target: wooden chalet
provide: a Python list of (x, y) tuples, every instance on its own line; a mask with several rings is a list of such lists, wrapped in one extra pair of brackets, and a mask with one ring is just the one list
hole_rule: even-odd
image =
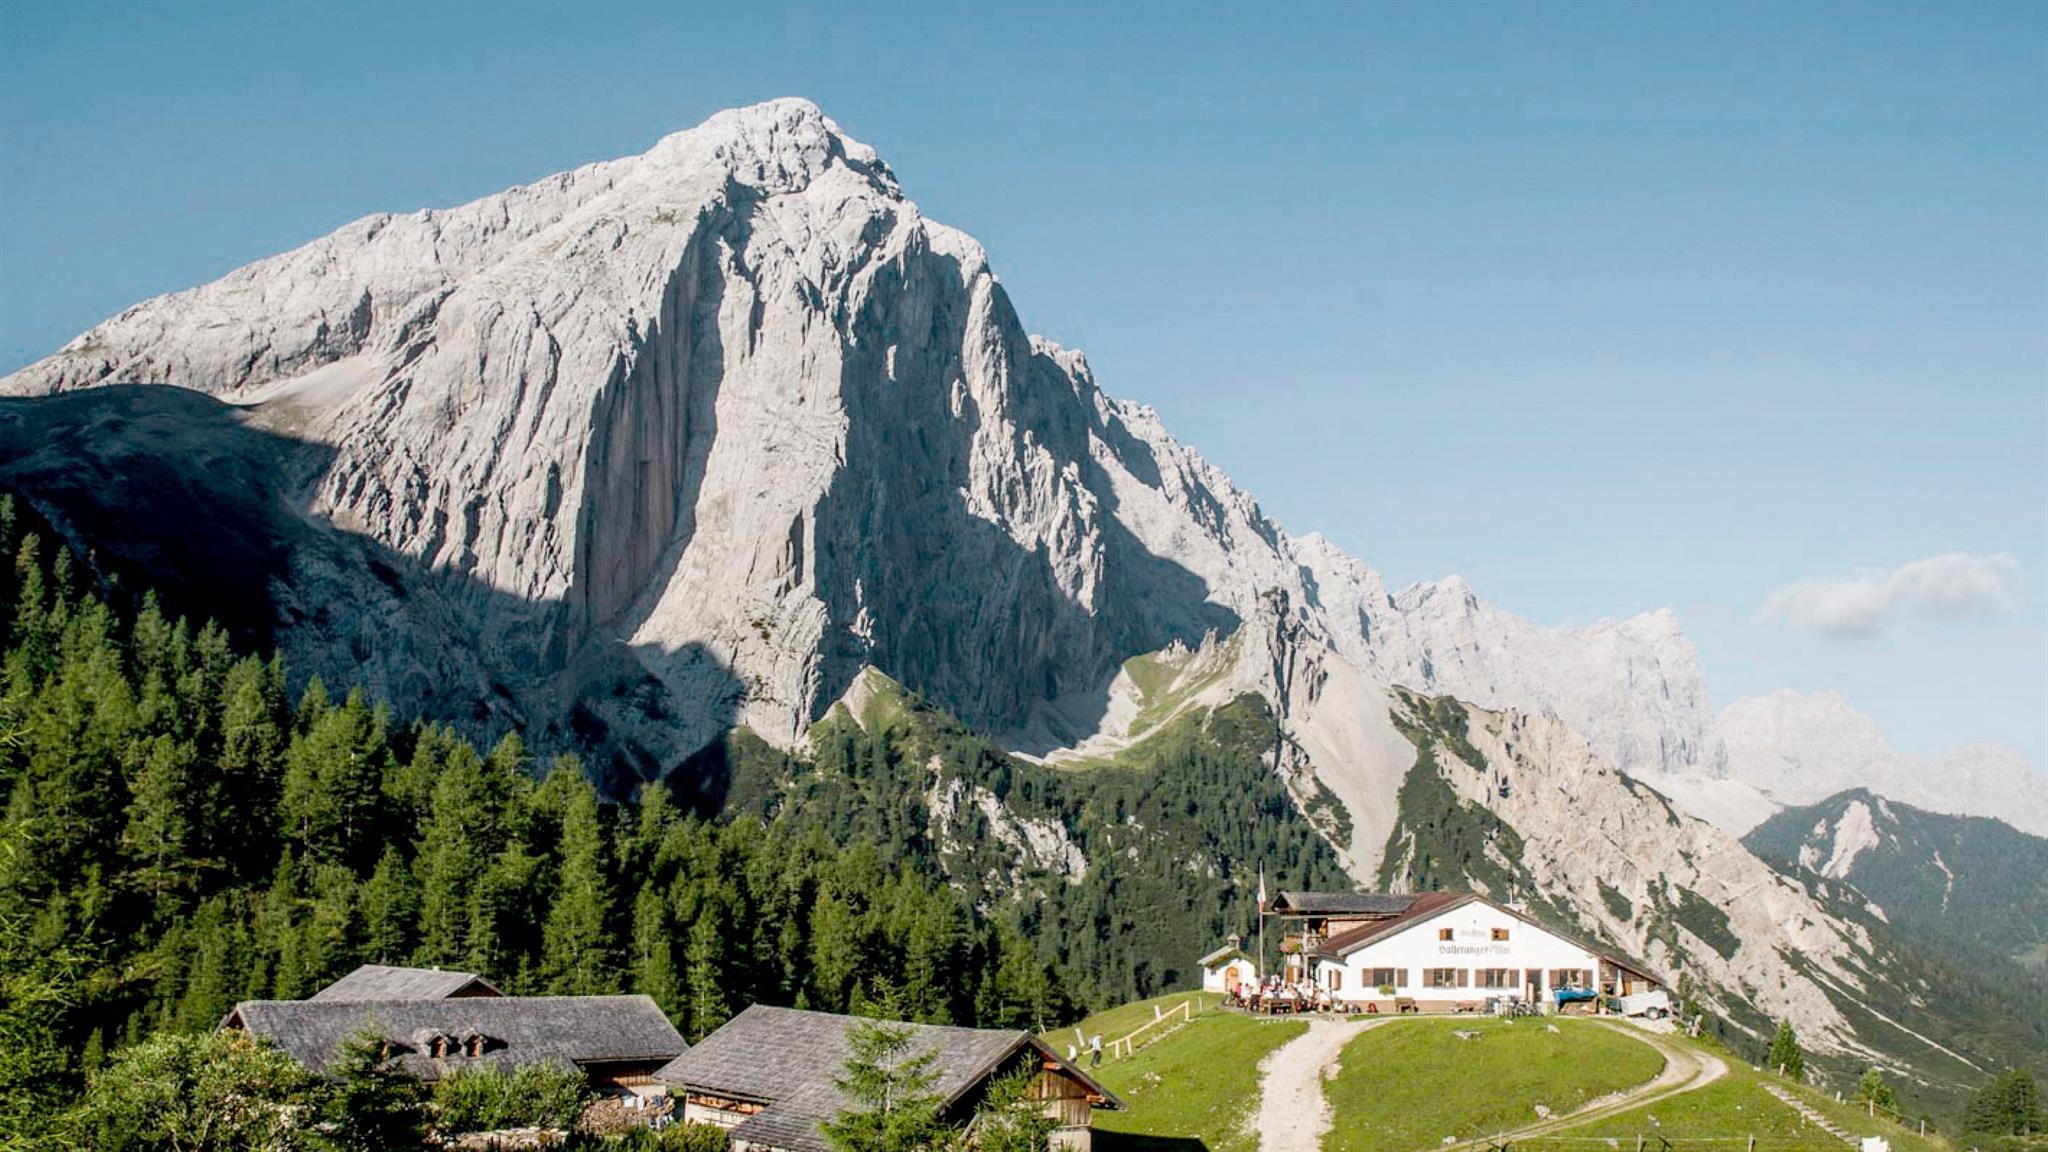
[(661, 1092), (654, 1074), (688, 1047), (654, 1000), (644, 995), (515, 997), (485, 994), (436, 999), (381, 1000), (313, 999), (298, 1001), (247, 1001), (237, 1004), (219, 1025), (271, 1041), (311, 1071), (324, 1072), (346, 1042), (365, 1034), (376, 1036), (405, 1070), (427, 1082), (470, 1067), (512, 1070), (523, 1065), (547, 1063), (582, 1070), (595, 1088), (649, 1095)]
[(1406, 915), (1422, 895), (1380, 892), (1321, 892), (1281, 891), (1262, 914), (1282, 920), (1286, 927), (1280, 942), (1285, 977), (1290, 983), (1307, 979), (1323, 942), (1334, 936)]
[[(837, 1085), (850, 1050), (849, 1034), (860, 1018), (755, 1004), (660, 1070), (658, 1076), (682, 1102), (681, 1120), (728, 1128), (734, 1152), (831, 1152), (821, 1126), (839, 1115), (847, 1104)], [(1051, 1146), (1085, 1152), (1092, 1146), (1092, 1109), (1124, 1107), (1118, 1098), (1030, 1033), (911, 1024), (913, 1054), (933, 1053), (934, 1088), (946, 1120), (965, 1123), (980, 1105), (993, 1079), (1021, 1068), (1037, 1072), (1033, 1094), (1058, 1123)]]

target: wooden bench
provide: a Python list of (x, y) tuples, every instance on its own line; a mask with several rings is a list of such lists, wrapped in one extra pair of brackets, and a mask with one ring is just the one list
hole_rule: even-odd
[(1395, 1006), (1398, 1014), (1412, 1014), (1419, 1013), (1419, 1007), (1414, 999), (1410, 997), (1395, 997)]

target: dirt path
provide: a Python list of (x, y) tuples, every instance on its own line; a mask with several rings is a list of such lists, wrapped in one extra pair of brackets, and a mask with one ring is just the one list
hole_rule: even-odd
[(1261, 1063), (1261, 1099), (1255, 1122), (1261, 1152), (1319, 1152), (1322, 1136), (1331, 1126), (1331, 1112), (1323, 1091), (1325, 1079), (1335, 1074), (1342, 1047), (1366, 1030), (1384, 1023), (1313, 1019), (1304, 1035), (1274, 1051)]

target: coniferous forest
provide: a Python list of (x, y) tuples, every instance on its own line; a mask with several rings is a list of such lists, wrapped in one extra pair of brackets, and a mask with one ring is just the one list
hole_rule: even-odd
[[(1272, 738), (1271, 716), (1252, 698), (1151, 740), (1149, 759), (1083, 772), (1061, 772), (1012, 759), (906, 692), (866, 724), (839, 711), (819, 726), (806, 757), (782, 753), (740, 731), (665, 783), (606, 798), (574, 756), (538, 754), (510, 731), (485, 746), (434, 721), (400, 717), (348, 686), (298, 680), (279, 658), (237, 650), (220, 627), (171, 619), (147, 592), (130, 592), (67, 549), (23, 504), (0, 503), (0, 955), (0, 1106), (17, 1124), (57, 1107), (118, 1050), (159, 1032), (206, 1032), (239, 999), (304, 997), (363, 962), (435, 965), (479, 972), (512, 994), (647, 992), (695, 1039), (753, 1001), (844, 1011), (880, 997), (911, 1019), (1044, 1028), (1096, 1006), (1192, 983), (1196, 959), (1227, 931), (1249, 931), (1257, 863), (1277, 887), (1342, 884), (1339, 865), (1260, 757)], [(1006, 811), (1065, 830), (1087, 867), (1051, 867), (1021, 859), (970, 801), (947, 830), (932, 828), (933, 796), (993, 795)]]

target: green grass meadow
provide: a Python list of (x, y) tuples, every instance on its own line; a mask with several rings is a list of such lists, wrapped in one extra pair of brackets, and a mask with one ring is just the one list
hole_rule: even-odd
[[(1093, 1074), (1127, 1103), (1128, 1111), (1095, 1113), (1096, 1152), (1257, 1152), (1257, 1137), (1249, 1128), (1259, 1100), (1258, 1064), (1267, 1054), (1302, 1034), (1308, 1026), (1300, 1021), (1259, 1019), (1212, 1009), (1219, 997), (1178, 994), (1130, 1004), (1093, 1016), (1079, 1024), (1084, 1035), (1102, 1034), (1106, 1045), (1152, 1019), (1154, 1005), (1168, 1007), (1180, 1000), (1195, 999), (1203, 1009), (1188, 1025), (1125, 1060), (1106, 1059)], [(1073, 1026), (1045, 1033), (1045, 1039), (1063, 1053), (1075, 1037)]]
[(1343, 1049), (1339, 1073), (1325, 1088), (1333, 1110), (1333, 1128), (1324, 1141), (1325, 1152), (1412, 1152), (1438, 1147), (1447, 1137), (1462, 1141), (1537, 1122), (1537, 1104), (1561, 1115), (1600, 1097), (1649, 1081), (1663, 1069), (1663, 1057), (1650, 1045), (1595, 1023), (1568, 1019), (1515, 1021), (1465, 1018), (1392, 1021), (1362, 1034)]
[[(1705, 1049), (1728, 1063), (1729, 1075), (1704, 1088), (1617, 1114), (1559, 1134), (1575, 1139), (1559, 1142), (1559, 1148), (1593, 1137), (1607, 1137), (1632, 1152), (1636, 1136), (1645, 1136), (1655, 1148), (1659, 1137), (1684, 1150), (1724, 1146), (1735, 1152), (1747, 1152), (1749, 1137), (1756, 1137), (1758, 1152), (1782, 1152), (1787, 1149), (1848, 1149), (1807, 1121), (1764, 1089), (1768, 1082), (1788, 1089), (1853, 1136), (1884, 1136), (1894, 1152), (1952, 1152), (1952, 1144), (1935, 1134), (1922, 1138), (1917, 1130), (1880, 1116), (1873, 1118), (1855, 1104), (1835, 1102), (1832, 1095), (1755, 1070), (1715, 1046)], [(1546, 1144), (1542, 1152), (1557, 1152), (1541, 1140), (1530, 1145), (1527, 1152), (1538, 1152), (1535, 1144)]]

